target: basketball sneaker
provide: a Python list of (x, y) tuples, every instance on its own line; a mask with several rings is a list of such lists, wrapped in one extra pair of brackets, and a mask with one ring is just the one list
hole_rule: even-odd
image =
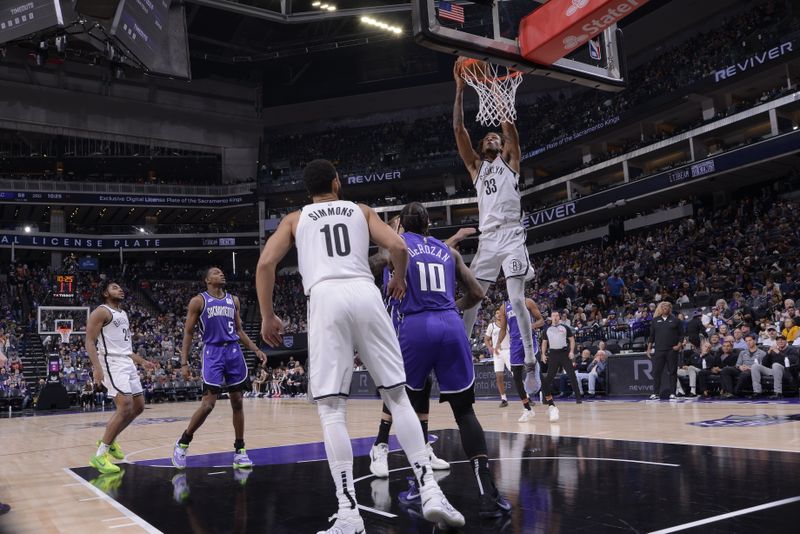
[(550, 422), (555, 422), (559, 420), (559, 412), (558, 408), (554, 405), (550, 405), (548, 408), (548, 413)]
[(508, 401), (505, 399), (501, 399), (501, 402), (499, 406), (501, 408), (503, 408), (508, 406)]
[(115, 474), (120, 472), (120, 467), (112, 463), (108, 453), (98, 456), (93, 456), (90, 461), (90, 465), (98, 470), (101, 474)]
[(245, 449), (240, 449), (235, 452), (233, 462), (233, 467), (239, 469), (248, 469), (252, 468), (254, 464), (249, 458)]
[[(108, 454), (115, 459), (120, 460), (124, 459), (124, 454), (121, 450), (121, 448), (115, 440), (109, 447)], [(101, 443), (101, 440), (98, 440), (96, 444), (99, 447)]]
[(518, 422), (523, 423), (528, 422), (534, 415), (534, 414), (533, 410), (523, 409), (522, 413), (523, 414), (519, 417)]
[(444, 460), (441, 459), (436, 456), (433, 451), (430, 443), (427, 443), (427, 449), (432, 469), (435, 470), (446, 470), (450, 469), (450, 464)]
[(332, 516), (327, 520), (331, 521), (335, 520), (332, 526), (328, 529), (324, 531), (318, 531), (317, 534), (365, 534), (365, 528), (363, 520), (356, 510), (352, 515), (349, 514), (345, 516), (340, 512)]
[(176, 441), (173, 451), (172, 459), (172, 463), (174, 467), (181, 470), (186, 468), (186, 460), (188, 445), (181, 444), (179, 441)]
[(380, 443), (372, 446), (370, 453), (370, 470), (373, 475), (379, 478), (386, 478), (389, 476), (388, 463), (388, 457), (389, 449), (387, 444), (383, 443)]
[(648, 400), (660, 400), (660, 397), (658, 395), (654, 394), (652, 394), (649, 398)]
[(435, 524), (442, 530), (447, 530), (447, 527), (463, 527), (465, 524), (464, 516), (453, 507), (444, 495), (440, 488), (437, 486), (429, 489), (424, 489), (421, 493), (423, 516), (426, 520)]
[(498, 517), (511, 511), (512, 507), (511, 503), (506, 499), (495, 489), (493, 495), (484, 494), (480, 496), (480, 500), (479, 515), (482, 519), (486, 519)]
[(186, 473), (180, 473), (172, 477), (171, 482), (173, 486), (173, 498), (177, 504), (185, 504), (190, 494), (190, 489), (188, 483)]
[(420, 494), (417, 483), (416, 477), (412, 476), (407, 477), (408, 485), (408, 490), (398, 493), (398, 500), (402, 503), (409, 504), (414, 502), (419, 503), (420, 498)]

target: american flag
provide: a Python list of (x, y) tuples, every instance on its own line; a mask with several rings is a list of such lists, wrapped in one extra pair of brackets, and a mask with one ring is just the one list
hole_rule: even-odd
[(440, 18), (452, 20), (458, 23), (463, 24), (465, 21), (465, 16), (463, 7), (446, 1), (441, 1), (439, 4), (439, 14)]

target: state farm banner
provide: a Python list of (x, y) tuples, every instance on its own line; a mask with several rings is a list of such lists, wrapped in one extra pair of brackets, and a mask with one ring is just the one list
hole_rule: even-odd
[(346, 185), (361, 185), (385, 182), (396, 181), (400, 180), (402, 177), (402, 170), (384, 170), (382, 171), (372, 171), (361, 174), (353, 174), (345, 176), (344, 181)]
[(648, 0), (552, 0), (522, 19), (520, 25), (519, 40), (521, 53), (526, 59), (544, 65), (551, 65), (623, 19), (647, 3)]

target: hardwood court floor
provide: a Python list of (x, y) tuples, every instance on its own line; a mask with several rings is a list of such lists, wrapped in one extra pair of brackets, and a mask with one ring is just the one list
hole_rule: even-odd
[[(624, 400), (561, 404), (561, 421), (550, 424), (540, 405), (533, 422), (520, 424), (518, 402), (500, 409), (496, 400), (478, 402), (475, 410), (488, 433), (490, 455), (497, 458), (519, 457), (565, 458), (559, 469), (545, 468), (543, 462), (524, 462), (516, 468), (502, 459), (492, 463), (498, 483), (519, 508), (504, 532), (650, 531), (800, 496), (800, 405), (796, 401), (777, 403), (727, 402), (633, 402)], [(112, 492), (124, 506), (84, 481), (97, 477), (86, 466), (110, 413), (99, 412), (0, 419), (0, 501), (12, 504), (12, 512), (0, 517), (0, 531), (18, 533), (153, 532), (152, 524), (165, 532), (235, 531), (310, 532), (326, 527), (326, 517), (334, 512), (330, 479), (318, 445), (262, 451), (248, 485), (248, 498), (241, 497), (227, 464), (232, 446), (230, 410), (222, 400), (192, 443), (187, 479), (194, 502), (216, 503), (208, 495), (220, 495), (220, 506), (230, 506), (228, 527), (202, 521), (163, 523), (163, 517), (191, 517), (172, 501), (172, 469), (151, 467), (164, 463), (197, 403), (188, 402), (151, 405), (119, 439), (130, 463), (121, 489)], [(320, 442), (322, 437), (314, 407), (302, 400), (245, 399), (248, 450)], [(797, 519), (800, 505), (795, 501), (703, 527), (704, 531), (733, 532), (740, 530), (781, 533), (782, 518), (790, 514)], [(348, 420), (350, 432), (362, 454), (376, 430), (381, 404), (376, 400), (352, 400)], [(446, 459), (462, 459), (457, 433), (439, 430), (456, 428), (447, 405), (432, 404), (430, 430), (441, 439), (433, 447)], [(582, 523), (572, 521), (587, 509), (608, 508), (623, 493), (632, 495), (641, 514), (619, 514), (620, 524), (591, 518)], [(475, 485), (463, 466), (455, 466), (443, 485), (469, 513)], [(392, 476), (389, 503), (381, 503), (380, 491), (370, 485), (357, 488), (360, 503), (376, 508), (389, 504), (392, 516), (407, 472)], [(370, 532), (420, 532), (407, 515), (395, 520), (364, 511)], [(680, 477), (637, 476), (637, 461), (680, 465)], [(270, 528), (263, 509), (271, 507), (276, 518), (293, 509), (298, 529)], [(531, 479), (561, 496), (547, 500), (525, 495), (518, 482)], [(627, 460), (623, 462), (590, 460), (604, 466), (602, 471), (571, 468), (569, 457)], [(318, 499), (308, 506), (293, 501), (310, 485)], [(356, 457), (355, 476), (369, 475), (367, 457)], [(731, 497), (727, 492), (746, 483), (752, 489), (747, 496)], [(253, 517), (242, 530), (234, 524), (242, 519), (242, 501)], [(286, 466), (304, 458), (309, 467), (298, 470)], [(391, 467), (402, 467), (403, 458), (393, 453)], [(502, 531), (496, 525), (470, 531)], [(224, 467), (199, 471), (191, 466), (212, 467), (218, 464)], [(719, 468), (704, 473), (700, 467), (714, 464)], [(266, 488), (274, 497), (274, 502), (266, 502)], [(656, 511), (675, 510), (674, 517)], [(165, 512), (146, 517), (151, 509)], [(718, 450), (690, 445), (726, 447)], [(784, 475), (789, 485), (778, 484)], [(642, 521), (625, 528), (625, 522)]]

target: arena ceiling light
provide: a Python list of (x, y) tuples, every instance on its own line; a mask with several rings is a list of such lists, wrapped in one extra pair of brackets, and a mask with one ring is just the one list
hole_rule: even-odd
[(337, 10), (337, 6), (333, 4), (328, 2), (314, 1), (311, 5), (316, 8), (323, 10), (332, 12)]
[(394, 34), (399, 35), (403, 33), (402, 28), (385, 23), (368, 16), (362, 16), (360, 20), (364, 23), (371, 26), (379, 28)]

